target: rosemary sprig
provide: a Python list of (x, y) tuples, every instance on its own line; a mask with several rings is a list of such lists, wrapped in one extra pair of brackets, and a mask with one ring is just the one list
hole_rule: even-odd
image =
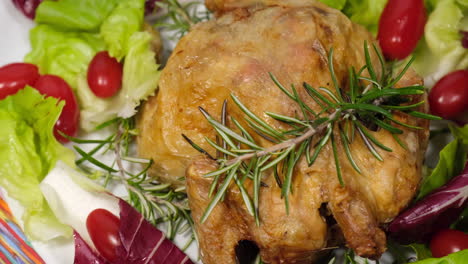
[[(191, 240), (190, 238), (185, 247), (186, 249), (195, 238), (193, 231), (193, 221), (190, 214), (185, 188), (174, 189), (168, 184), (161, 183), (148, 176), (148, 171), (153, 162), (149, 160), (131, 157), (134, 138), (137, 133), (133, 119), (123, 119), (119, 118), (105, 124), (103, 124), (101, 128), (111, 125), (117, 125), (117, 131), (103, 140), (87, 140), (72, 138), (68, 138), (75, 144), (74, 149), (81, 157), (76, 160), (76, 164), (88, 172), (104, 176), (103, 184), (106, 185), (112, 180), (123, 183), (128, 194), (127, 201), (141, 213), (149, 221), (154, 225), (164, 230), (168, 238), (172, 240), (179, 234), (191, 234)], [(92, 144), (97, 146), (88, 151), (81, 148), (83, 144)], [(111, 161), (106, 163), (101, 158), (103, 155), (109, 157)], [(92, 169), (89, 165), (93, 165)]]
[[(290, 125), (290, 129), (280, 130), (273, 127), (247, 108), (235, 95), (231, 94), (232, 101), (245, 115), (245, 120), (250, 129), (258, 136), (274, 143), (271, 147), (263, 147), (237, 120), (233, 119), (234, 128), (227, 126), (225, 122), (219, 121), (202, 108), (200, 110), (222, 141), (216, 143), (207, 138), (208, 143), (217, 150), (218, 169), (205, 175), (205, 177), (215, 177), (212, 183), (210, 195), (212, 197), (201, 219), (203, 224), (217, 204), (222, 201), (233, 181), (239, 190), (249, 212), (253, 213), (256, 223), (260, 225), (259, 206), (260, 189), (265, 185), (262, 181), (264, 175), (268, 170), (272, 171), (285, 202), (285, 210), (289, 213), (289, 195), (294, 191), (292, 186), (294, 170), (301, 157), (305, 156), (309, 166), (313, 165), (326, 144), (331, 145), (338, 181), (343, 187), (346, 183), (342, 176), (342, 165), (339, 158), (340, 146), (344, 149), (347, 159), (357, 173), (362, 173), (355, 161), (350, 147), (357, 133), (371, 154), (379, 161), (384, 161), (379, 151), (393, 151), (372, 135), (371, 130), (387, 129), (402, 146), (397, 136), (404, 132), (399, 128), (422, 129), (393, 119), (393, 113), (398, 112), (419, 118), (436, 120), (440, 118), (416, 111), (416, 108), (425, 101), (407, 105), (411, 96), (424, 94), (424, 87), (415, 85), (396, 89), (395, 85), (403, 76), (411, 64), (412, 59), (396, 77), (392, 74), (393, 69), (385, 64), (383, 57), (374, 45), (374, 49), (379, 59), (382, 76), (378, 75), (372, 62), (367, 43), (364, 43), (365, 65), (357, 72), (353, 67), (349, 71), (349, 89), (345, 91), (338, 81), (333, 66), (333, 49), (330, 50), (328, 58), (333, 90), (328, 87), (313, 87), (307, 83), (303, 83), (303, 88), (311, 98), (322, 109), (315, 111), (303, 101), (293, 84), (289, 90), (282, 85), (274, 75), (270, 73), (273, 83), (296, 104), (301, 111), (302, 116), (291, 117), (269, 112), (264, 113), (277, 121)], [(249, 179), (253, 181), (253, 188), (251, 196), (246, 192), (246, 187), (237, 179)], [(183, 137), (196, 149), (207, 156), (207, 152), (185, 136)], [(227, 114), (224, 110), (220, 120), (226, 120)], [(363, 74), (367, 70), (369, 77)]]
[(207, 21), (210, 17), (210, 13), (207, 11), (200, 11), (202, 5), (203, 7), (203, 3), (199, 1), (193, 1), (185, 3), (181, 3), (176, 0), (165, 0), (156, 2), (157, 7), (161, 8), (166, 11), (163, 15), (158, 18), (155, 26), (161, 28), (174, 32), (174, 38), (178, 39), (187, 33), (193, 25), (202, 21)]

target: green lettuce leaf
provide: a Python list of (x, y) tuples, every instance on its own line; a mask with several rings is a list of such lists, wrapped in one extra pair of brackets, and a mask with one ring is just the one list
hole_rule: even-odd
[(127, 54), (129, 48), (127, 46), (129, 39), (133, 33), (141, 30), (144, 17), (144, 8), (145, 0), (127, 0), (119, 3), (106, 20), (102, 24), (100, 32), (108, 47), (109, 53), (112, 56), (120, 60)]
[(24, 60), (30, 63), (36, 64), (39, 68), (42, 74), (53, 74), (61, 77), (73, 88), (77, 88), (77, 75), (87, 71), (89, 63), (97, 52), (105, 49), (104, 41), (96, 34), (73, 32), (66, 32), (60, 31), (53, 27), (46, 25), (38, 25), (30, 31), (30, 38), (32, 50), (26, 56)]
[[(42, 74), (53, 74), (62, 77), (76, 92), (80, 101), (81, 117), (81, 128), (87, 131), (93, 130), (97, 125), (117, 117), (129, 117), (136, 113), (135, 109), (140, 102), (155, 92), (159, 78), (159, 73), (154, 54), (150, 48), (150, 43), (153, 37), (150, 33), (141, 32), (144, 19), (144, 0), (114, 0), (110, 1), (92, 0), (73, 1), (69, 0), (62, 0), (58, 2), (48, 1), (42, 3), (36, 21), (40, 24), (31, 30), (30, 35), (32, 50), (25, 56), (25, 61), (38, 65)], [(90, 90), (86, 81), (87, 70), (90, 62), (97, 52), (107, 49), (111, 55), (124, 63), (122, 90), (115, 97), (104, 99), (96, 97)], [(89, 14), (81, 16), (81, 13), (89, 9)]]
[(149, 96), (154, 94), (154, 92), (157, 87), (160, 75), (159, 66), (156, 62), (156, 55), (150, 48), (152, 37), (150, 33), (144, 32), (136, 32), (129, 40), (129, 50), (125, 60), (123, 71), (122, 92), (123, 106), (119, 112), (118, 116), (126, 118), (133, 116), (136, 112), (135, 108), (139, 105), (141, 99), (145, 99)]
[(88, 86), (85, 75), (83, 75), (79, 78), (78, 85), (78, 98), (82, 107), (81, 114), (81, 127), (87, 131), (92, 131), (99, 125), (107, 121), (117, 117), (127, 118), (133, 116), (136, 112), (136, 108), (140, 103), (140, 101), (145, 99), (154, 93), (157, 87), (160, 75), (159, 66), (156, 62), (155, 54), (150, 48), (150, 43), (152, 38), (151, 34), (144, 32), (136, 32), (130, 37), (128, 45), (129, 49), (128, 53), (125, 58), (125, 62), (123, 72), (122, 88), (115, 97), (107, 99), (102, 99), (97, 97), (93, 94)]
[(461, 1), (453, 0), (441, 0), (437, 1), (429, 1), (429, 6), (435, 10), (429, 15), (427, 23), (425, 27), (424, 39), (419, 44), (414, 54), (416, 59), (413, 64), (414, 69), (420, 74), (424, 76), (426, 85), (431, 86), (442, 77), (448, 73), (458, 69), (464, 69), (468, 68), (468, 49), (462, 47), (460, 30), (468, 31), (468, 22), (466, 14), (468, 11), (468, 5), (466, 5), (466, 0)]
[(371, 32), (375, 34), (377, 33), (379, 20), (385, 6), (388, 0), (319, 0), (330, 7), (343, 11), (342, 12), (346, 15), (354, 22), (362, 25), (365, 27)]
[(439, 160), (436, 166), (428, 176), (423, 179), (419, 192), (416, 199), (419, 200), (434, 190), (442, 186), (446, 183), (453, 177), (461, 173), (467, 160), (468, 150), (468, 125), (461, 127), (450, 125), (450, 128), (455, 139), (442, 149), (439, 154)]
[(347, 1), (348, 0), (321, 0), (319, 1), (331, 7), (336, 9), (341, 10), (343, 9)]
[(431, 258), (415, 262), (413, 263), (416, 264), (464, 264), (467, 262), (468, 258), (468, 248), (467, 250), (463, 250), (455, 253), (449, 254), (448, 256), (441, 258)]
[(347, 15), (353, 22), (360, 24), (367, 28), (372, 33), (376, 34), (378, 30), (378, 25), (381, 14), (388, 0), (348, 0), (342, 12)]
[(48, 24), (64, 30), (98, 32), (100, 26), (102, 22), (114, 8), (119, 1), (119, 0), (70, 0), (51, 1), (49, 0), (40, 4), (36, 11), (35, 21), (38, 23)]
[(68, 236), (72, 235), (72, 230), (59, 222), (52, 213), (41, 192), (39, 185), (42, 180), (55, 165), (57, 160), (62, 160), (73, 167), (74, 162), (74, 153), (60, 144), (55, 138), (52, 132), (54, 125), (60, 114), (63, 104), (50, 97), (46, 99), (33, 88), (27, 87), (17, 93), (0, 101), (0, 139), (0, 158), (1, 162), (0, 169), (0, 184), (7, 192), (9, 196), (19, 201), (26, 208), (23, 216), (25, 233), (35, 240), (48, 240), (58, 236)]
[(415, 253), (418, 260), (422, 260), (430, 258), (432, 258), (432, 254), (430, 250), (427, 245), (423, 244), (420, 244), (415, 243), (408, 245)]

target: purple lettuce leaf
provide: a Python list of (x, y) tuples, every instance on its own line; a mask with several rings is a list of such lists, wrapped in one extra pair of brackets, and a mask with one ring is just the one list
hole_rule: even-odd
[(75, 232), (75, 264), (168, 264), (193, 264), (189, 257), (169, 240), (165, 238), (164, 234), (145, 219), (142, 215), (126, 202), (120, 199), (119, 201), (120, 213), (120, 222), (119, 233), (121, 241), (121, 245), (116, 249), (117, 256), (116, 261), (112, 262), (105, 260), (83, 240), (79, 234)]
[(117, 250), (117, 258), (121, 264), (187, 264), (194, 263), (182, 251), (169, 240), (165, 238), (165, 235), (150, 223), (138, 212), (125, 201), (120, 200), (119, 205), (121, 210), (120, 215), (121, 222), (120, 225), (121, 232), (120, 233), (122, 244)]
[(160, 1), (158, 0), (146, 0), (145, 5), (145, 16), (152, 14), (155, 11), (156, 7), (156, 2)]
[(18, 9), (27, 17), (31, 19), (34, 19), (36, 11), (37, 8), (42, 1), (43, 0), (12, 0), (17, 9)]
[(77, 232), (74, 232), (75, 252), (74, 264), (109, 264), (109, 262), (105, 260), (87, 244)]
[(468, 49), (468, 31), (463, 31), (459, 32), (462, 34), (462, 46), (466, 49)]
[(468, 197), (468, 162), (463, 172), (459, 175), (455, 177), (445, 185), (437, 189), (433, 192), (402, 213), (393, 220), (388, 227), (388, 231), (392, 233), (396, 237), (402, 239), (412, 239), (416, 238), (422, 240), (428, 238), (428, 235), (441, 229), (448, 228), (451, 223), (457, 219), (459, 215), (467, 205)]

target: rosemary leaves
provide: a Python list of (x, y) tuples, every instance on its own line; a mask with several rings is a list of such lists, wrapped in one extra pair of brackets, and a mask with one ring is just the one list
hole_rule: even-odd
[[(201, 219), (202, 223), (206, 221), (212, 211), (223, 199), (232, 183), (238, 188), (248, 211), (255, 219), (256, 223), (260, 225), (259, 206), (259, 198), (263, 174), (272, 169), (277, 184), (281, 191), (281, 195), (285, 202), (285, 209), (289, 213), (289, 197), (292, 191), (293, 172), (301, 157), (305, 157), (308, 165), (312, 166), (326, 145), (331, 145), (338, 180), (343, 187), (346, 183), (342, 176), (340, 159), (338, 153), (343, 151), (356, 172), (361, 173), (359, 165), (353, 157), (350, 146), (356, 136), (359, 135), (370, 153), (378, 160), (384, 160), (377, 149), (389, 152), (393, 151), (372, 135), (371, 130), (379, 129), (388, 130), (400, 144), (405, 147), (396, 135), (404, 133), (400, 127), (412, 129), (422, 128), (401, 122), (394, 118), (393, 113), (397, 111), (414, 117), (428, 119), (440, 119), (416, 110), (425, 101), (409, 104), (409, 97), (424, 94), (424, 87), (416, 85), (395, 89), (395, 85), (403, 76), (413, 61), (411, 59), (395, 77), (387, 66), (377, 47), (373, 47), (379, 59), (382, 73), (379, 77), (372, 62), (367, 43), (364, 44), (365, 65), (360, 69), (349, 68), (349, 77), (348, 90), (341, 87), (334, 72), (332, 48), (328, 55), (329, 67), (333, 88), (327, 87), (316, 88), (304, 82), (302, 87), (313, 101), (320, 107), (320, 111), (315, 111), (300, 97), (297, 89), (293, 84), (289, 90), (277, 80), (274, 75), (270, 74), (273, 83), (299, 107), (302, 117), (285, 116), (277, 113), (265, 112), (270, 117), (289, 126), (289, 129), (281, 130), (271, 126), (247, 108), (235, 95), (231, 94), (232, 101), (244, 113), (249, 129), (241, 125), (239, 121), (231, 117), (232, 127), (226, 125), (227, 114), (225, 102), (220, 121), (200, 107), (200, 111), (216, 132), (219, 142), (206, 138), (207, 142), (219, 153), (215, 158), (219, 165), (218, 169), (205, 175), (208, 178), (213, 178), (210, 193), (211, 200)], [(250, 133), (254, 133), (274, 143), (269, 147), (262, 147)], [(207, 152), (185, 136), (183, 137), (196, 149), (207, 156)], [(250, 195), (243, 183), (248, 180), (253, 182), (253, 189)], [(364, 75), (365, 70), (369, 76)]]
[[(101, 140), (69, 138), (74, 144), (74, 149), (81, 157), (74, 162), (90, 175), (99, 175), (106, 187), (111, 181), (120, 182), (124, 186), (128, 194), (127, 201), (145, 217), (149, 222), (165, 231), (167, 239), (174, 240), (178, 234), (189, 234), (190, 238), (182, 249), (184, 250), (196, 239), (192, 232), (193, 228), (193, 221), (190, 215), (190, 211), (186, 194), (184, 188), (173, 189), (169, 184), (159, 182), (148, 176), (148, 170), (152, 164), (151, 160), (136, 158), (132, 157), (134, 154), (131, 149), (134, 139), (138, 132), (135, 128), (134, 118), (125, 119), (117, 118), (99, 126), (97, 130), (112, 126), (116, 126), (116, 132)], [(95, 146), (86, 152), (82, 147), (83, 143)], [(108, 162), (102, 160), (103, 155), (107, 158)]]

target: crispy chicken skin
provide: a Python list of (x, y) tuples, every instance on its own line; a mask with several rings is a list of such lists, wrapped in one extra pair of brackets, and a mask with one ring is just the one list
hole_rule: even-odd
[[(325, 247), (334, 246), (329, 224), (321, 213), (325, 207), (336, 220), (348, 246), (362, 256), (377, 258), (386, 248), (385, 234), (379, 226), (395, 217), (411, 200), (420, 182), (422, 162), (428, 139), (428, 122), (398, 113), (393, 114), (395, 119), (425, 128), (421, 130), (411, 130), (401, 126), (404, 133), (400, 138), (407, 148), (402, 148), (389, 132), (382, 130), (370, 133), (394, 151), (388, 152), (378, 149), (385, 162), (377, 161), (357, 135), (351, 146), (351, 151), (362, 172), (358, 174), (352, 167), (343, 150), (339, 154), (345, 186), (341, 186), (338, 180), (330, 146), (325, 146), (315, 163), (310, 168), (302, 158), (295, 169), (293, 179), (293, 192), (290, 196), (290, 211), (287, 215), (280, 190), (276, 184), (272, 172), (266, 171), (263, 175), (260, 196), (260, 223), (259, 227), (248, 213), (236, 186), (232, 186), (222, 203), (218, 204), (206, 222), (201, 224), (200, 219), (210, 200), (207, 195), (212, 179), (202, 177), (206, 173), (216, 169), (217, 163), (202, 156), (183, 139), (182, 133), (215, 156), (215, 151), (205, 142), (204, 137), (215, 139), (215, 133), (198, 109), (199, 105), (214, 116), (218, 116), (224, 100), (228, 99), (228, 114), (246, 125), (242, 113), (229, 98), (231, 93), (237, 96), (249, 109), (275, 128), (282, 129), (285, 125), (265, 116), (266, 111), (292, 116), (300, 113), (300, 109), (274, 85), (268, 73), (272, 73), (287, 87), (292, 84), (300, 88), (304, 81), (314, 87), (333, 87), (328, 67), (328, 52), (333, 47), (335, 72), (340, 85), (347, 89), (349, 67), (361, 68), (364, 63), (363, 42), (375, 43), (374, 39), (365, 29), (353, 23), (340, 12), (315, 1), (297, 0), (278, 1), (232, 0), (207, 0), (206, 5), (217, 13), (217, 18), (197, 25), (179, 42), (161, 75), (159, 92), (144, 105), (138, 124), (141, 131), (138, 142), (140, 156), (155, 160), (150, 174), (161, 180), (176, 185), (186, 185), (204, 264), (236, 263), (234, 248), (240, 240), (250, 240), (258, 245), (263, 260), (267, 263), (311, 263)], [(400, 87), (422, 83), (421, 79), (410, 69), (396, 86)], [(321, 109), (302, 89), (297, 89), (301, 97), (314, 111)], [(263, 146), (271, 146), (270, 142), (257, 135), (256, 140)], [(371, 53), (371, 60), (379, 66), (376, 54)], [(425, 111), (427, 106), (421, 106), (420, 111)], [(338, 140), (338, 149), (344, 149)], [(179, 180), (186, 175), (186, 182)], [(423, 99), (414, 97), (413, 102)]]

